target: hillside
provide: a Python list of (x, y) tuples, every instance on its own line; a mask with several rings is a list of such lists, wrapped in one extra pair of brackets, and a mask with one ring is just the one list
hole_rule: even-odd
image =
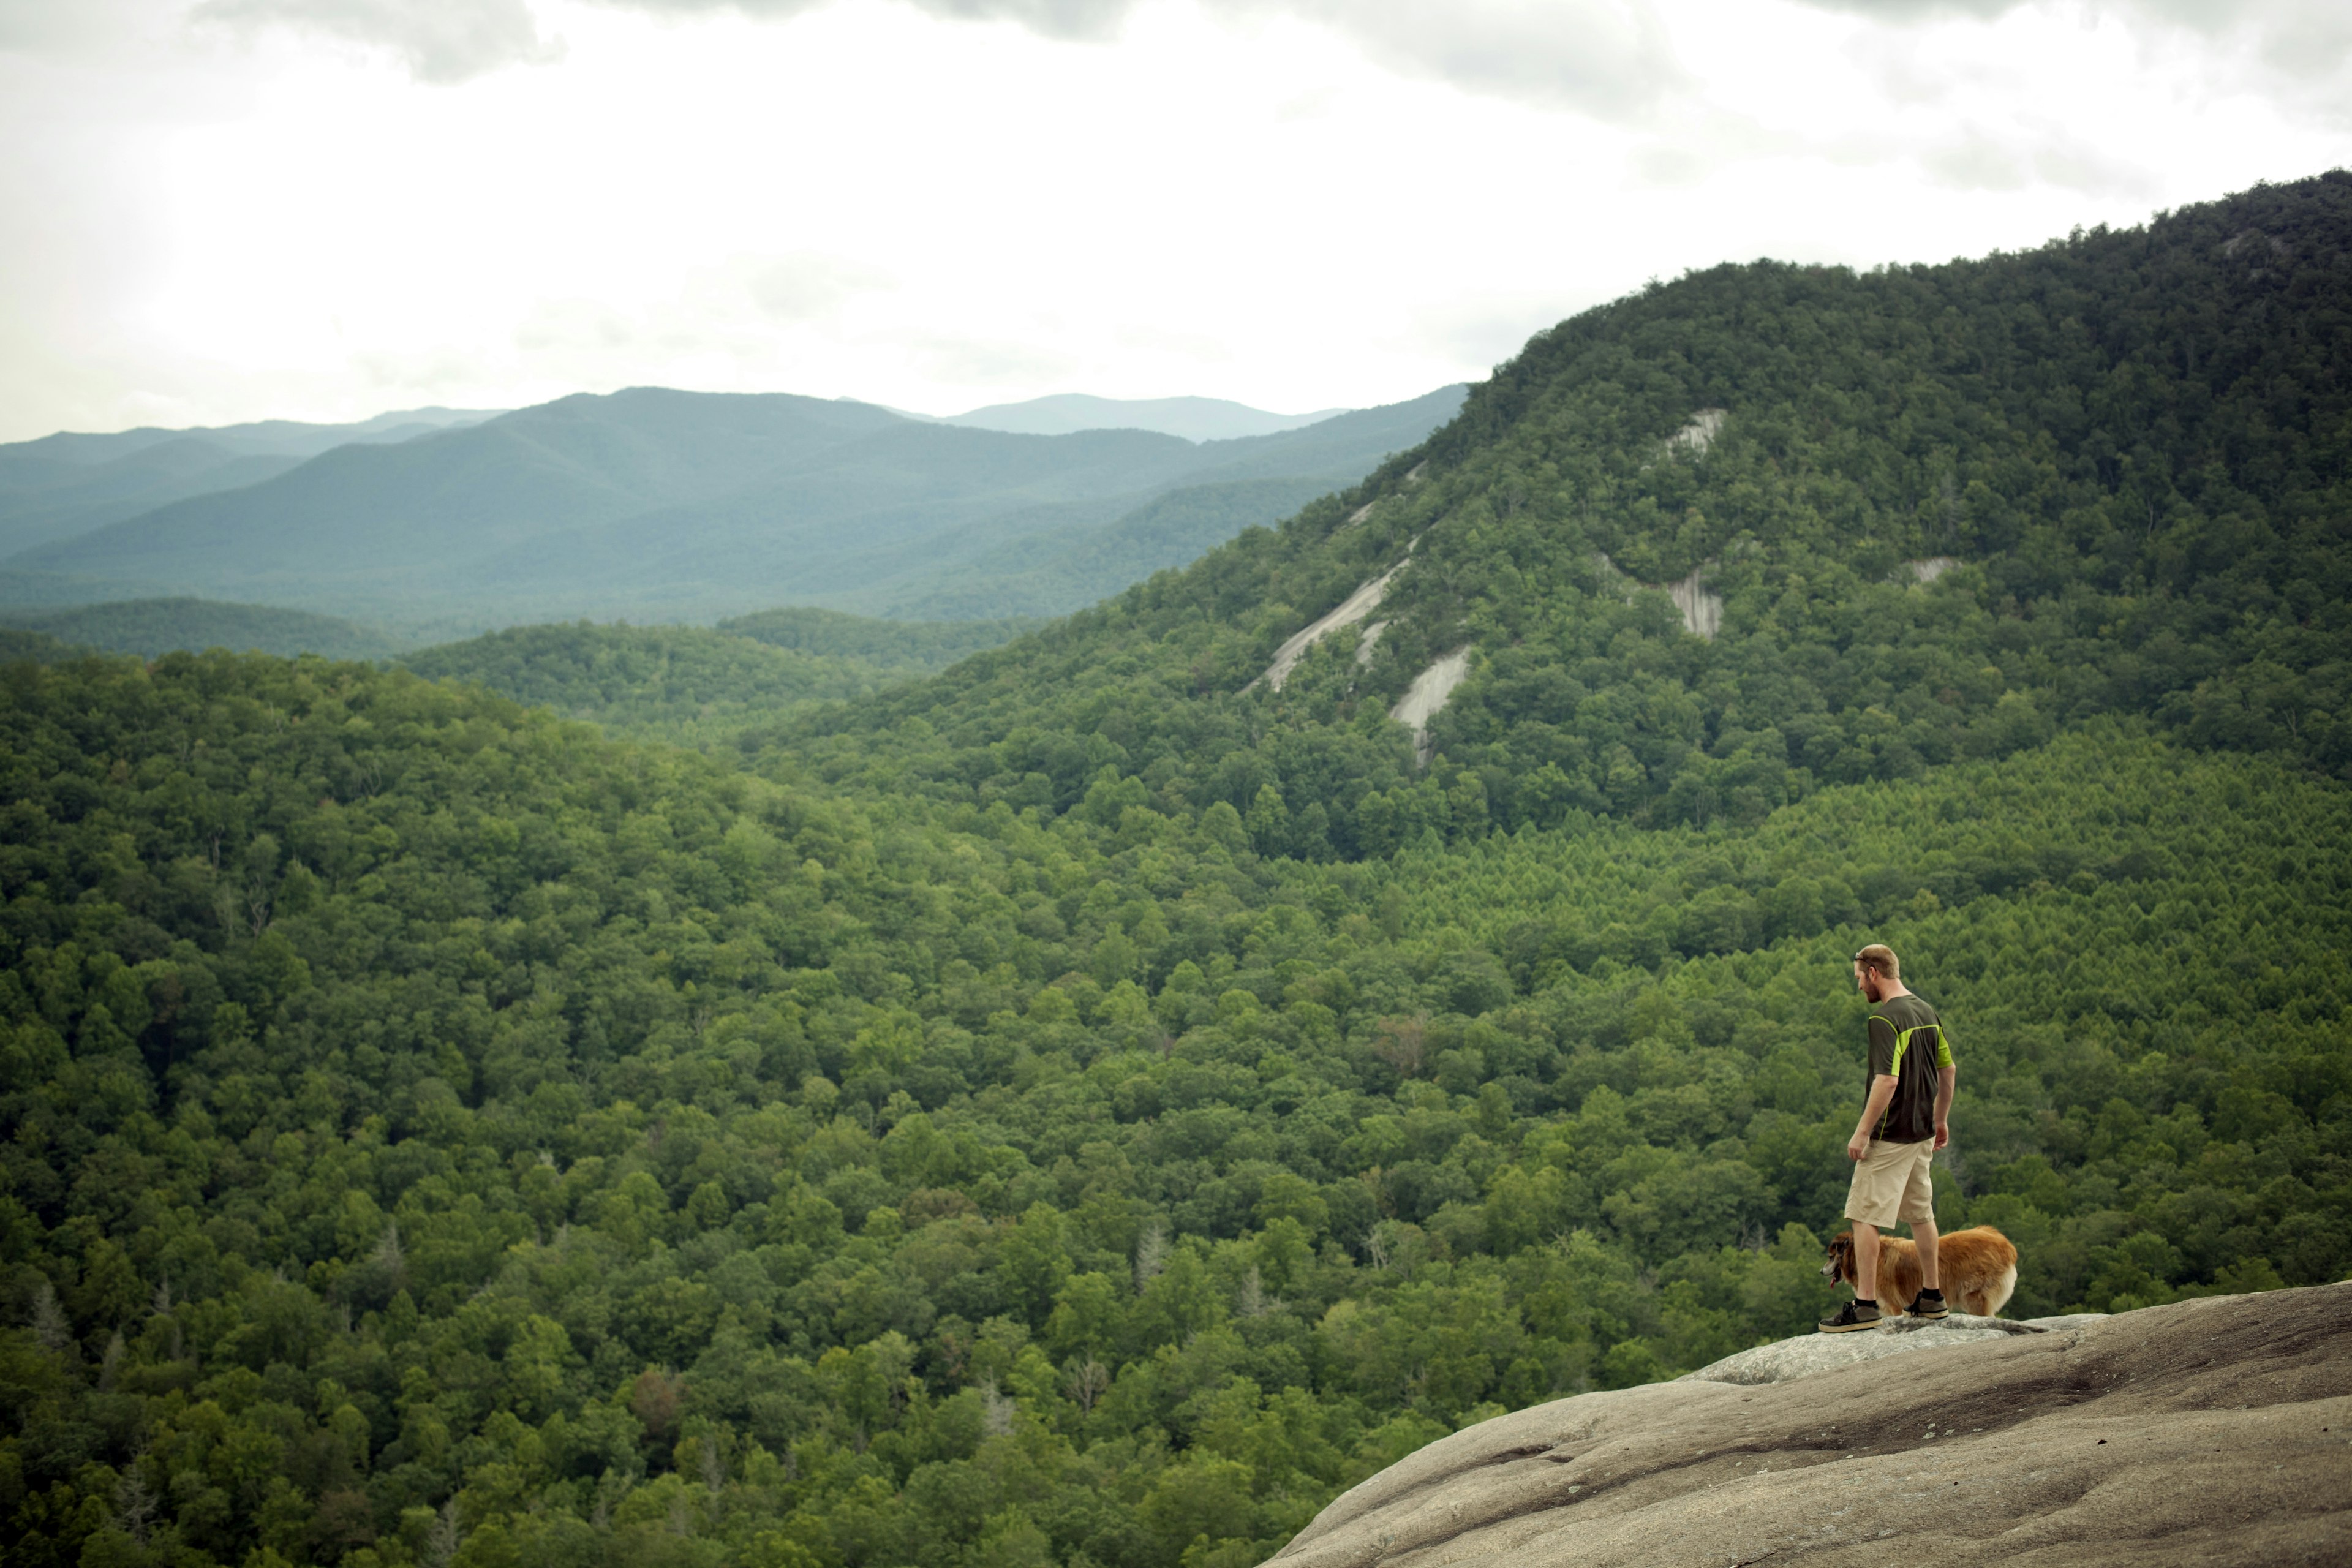
[(514, 628), (405, 655), (403, 665), (426, 679), (478, 684), (531, 707), (548, 707), (562, 717), (595, 723), (609, 733), (700, 748), (724, 743), (743, 730), (819, 703), (853, 700), (950, 664), (972, 650), (998, 645), (1022, 629), (1022, 623), (908, 623), (873, 621), (822, 610), (782, 610), (742, 617), (716, 628), (576, 625)]
[(84, 655), (90, 651), (61, 641), (46, 634), (12, 628), (0, 628), (0, 662), (25, 660), (42, 663), (50, 663)]
[[(605, 614), (689, 620), (787, 600), (939, 619), (1063, 611), (1127, 585), (1129, 576), (1080, 572), (1016, 595), (994, 595), (966, 568), (992, 549), (1037, 536), (1076, 534), (1113, 523), (1171, 488), (1244, 487), (1170, 521), (1181, 546), (1159, 545), (1152, 562), (1197, 554), (1206, 516), (1226, 530), (1277, 519), (1300, 495), (1354, 481), (1389, 452), (1416, 443), (1458, 406), (1458, 389), (1285, 433), (1202, 444), (1131, 429), (1030, 437), (919, 422), (866, 405), (782, 395), (734, 396), (639, 389), (605, 397), (578, 396), (390, 447), (345, 446), (247, 489), (194, 498), (9, 557), (8, 571), (90, 582), (173, 583), (207, 595), (330, 610), (405, 625)], [(959, 601), (950, 615), (929, 604), (950, 580)], [(1271, 478), (1293, 481), (1271, 492), (1248, 483)]]
[(176, 430), (148, 427), (105, 435), (61, 433), (36, 440), (0, 445), (0, 556), (55, 540), (74, 537), (177, 500), (257, 484), (335, 447), (354, 443), (388, 444), (491, 416), (487, 413), (430, 408), (388, 414), (346, 426), (270, 421), (238, 426)]
[[(1346, 1492), (1453, 1433), (1571, 1395), (1636, 1412), (1689, 1394), (1648, 1386), (1810, 1327), (1862, 1074), (1848, 955), (1879, 939), (1952, 1023), (1962, 1090), (1936, 1187), (1943, 1224), (1994, 1223), (2020, 1245), (2019, 1317), (2086, 1310), (2239, 1323), (2248, 1293), (2326, 1286), (2352, 1272), (2352, 805), (2346, 712), (2352, 179), (2330, 175), (1983, 261), (1862, 274), (1764, 264), (1698, 272), (1561, 323), (1473, 393), (1460, 417), (1348, 489), (1052, 626), (890, 630), (803, 608), (712, 631), (550, 626), (477, 641), (447, 670), (656, 730), (796, 659), (709, 752), (628, 741), (414, 670), (214, 655), (0, 665), (0, 1495), (10, 1561), (173, 1565), (1240, 1568), (1280, 1551)], [(2134, 1361), (2136, 1341), (2019, 1401), (2108, 1399), (2181, 1434), (2213, 1373)], [(837, 665), (901, 636), (940, 670), (845, 700), (793, 706)], [(1760, 1442), (1806, 1395), (1747, 1386), (1707, 1398)], [(624, 472), (585, 404), (566, 473)], [(1686, 1465), (1661, 1486), (1747, 1482)], [(1979, 1450), (2009, 1466), (2024, 1426)]]
[(1064, 615), (1092, 605), (1164, 569), (1182, 566), (1248, 529), (1287, 518), (1313, 499), (1357, 482), (1388, 453), (1412, 448), (1460, 408), (1464, 387), (1449, 387), (1406, 403), (1337, 415), (1270, 444), (1231, 443), (1215, 450), (1212, 466), (1109, 522), (1043, 531), (983, 548), (971, 559), (919, 571), (856, 597), (856, 603), (886, 615), (924, 619)]
[(792, 607), (753, 613), (719, 622), (716, 629), (808, 654), (856, 660), (892, 668), (913, 668), (933, 672), (1036, 629), (1041, 623), (1022, 618), (960, 622), (879, 620), (819, 608)]
[[(1288, 826), (1266, 844), (1309, 858), (1379, 855), (1423, 832), (1553, 826), (1591, 815), (1649, 823), (1751, 820), (1826, 782), (1904, 777), (1958, 758), (2002, 754), (2088, 715), (2134, 712), (2197, 744), (2284, 749), (2336, 777), (2352, 776), (2352, 175), (2336, 174), (2172, 214), (2144, 230), (2083, 234), (2019, 256), (1864, 274), (1767, 263), (1700, 272), (1563, 322), (1474, 391), (1460, 418), (1357, 487), (928, 685), (791, 732), (793, 750), (958, 800), (1013, 788), (1066, 811), (1108, 762), (1171, 805), (1280, 808)], [(1285, 639), (1382, 578), (1376, 637), (1361, 624), (1315, 644), (1276, 691), (1263, 679)], [(1466, 673), (1426, 735), (1427, 772), (1391, 711), (1450, 655)]]
[(401, 643), (388, 632), (345, 620), (267, 605), (226, 604), (190, 598), (163, 598), (52, 607), (0, 606), (0, 626), (40, 632), (73, 645), (151, 658), (171, 651), (220, 647), (287, 656), (315, 654), (333, 658), (373, 658), (389, 656)]
[[(324, 1561), (453, 1527), (484, 1552), (603, 1551), (635, 1562), (679, 1531), (714, 1560), (866, 1536), (885, 1562), (920, 1562), (998, 1535), (1107, 1563), (1171, 1563), (1203, 1533), (1239, 1562), (1269, 1552), (1338, 1491), (1460, 1423), (1586, 1386), (1627, 1387), (1801, 1329), (1829, 1300), (1815, 1266), (1853, 1079), (1843, 958), (1866, 933), (1909, 951), (1969, 1063), (1946, 1219), (1997, 1219), (2029, 1249), (2018, 1305), (2106, 1307), (2331, 1278), (2347, 1266), (2343, 1032), (2352, 905), (2330, 846), (2352, 832), (2347, 792), (2279, 765), (2106, 734), (1904, 783), (1834, 787), (1781, 813), (1758, 862), (1772, 919), (1694, 932), (1698, 958), (1638, 953), (1517, 979), (1518, 923), (1552, 907), (1557, 876), (1605, 910), (1616, 888), (1713, 887), (1748, 856), (1735, 829), (1596, 827), (1570, 843), (1544, 837), (1323, 870), (1258, 858), (1230, 808), (1169, 816), (1108, 784), (1063, 818), (828, 803), (668, 751), (633, 750), (394, 671), (180, 657), (3, 670), (8, 800), (0, 1164), (9, 1327), (0, 1331), (1, 1477), (66, 1552), (88, 1546), (124, 1475), (171, 1506), (150, 1528), (211, 1560)], [(248, 1479), (203, 1468), (226, 1444), (290, 1457)], [(1922, 868), (1913, 846), (1960, 819), (1982, 837)]]

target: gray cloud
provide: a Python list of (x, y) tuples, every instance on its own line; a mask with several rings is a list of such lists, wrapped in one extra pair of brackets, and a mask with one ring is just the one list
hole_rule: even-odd
[(1905, 23), (1957, 16), (1987, 19), (2005, 14), (2030, 0), (1800, 0), (1815, 9), (1846, 13), (1888, 21)]
[[(920, 11), (947, 19), (971, 21), (1010, 21), (1042, 35), (1055, 38), (1097, 40), (1115, 36), (1139, 0), (907, 0)], [(693, 16), (732, 13), (766, 20), (784, 19), (823, 7), (829, 0), (604, 0), (619, 7), (667, 16)]]
[[(2249, 44), (2265, 66), (2284, 75), (2305, 79), (2336, 74), (2352, 57), (2352, 8), (2340, 0), (2076, 0), (2081, 11), (2118, 16), (2131, 22), (2179, 27), (2210, 38)], [(1799, 0), (1816, 9), (1849, 14), (1898, 25), (1956, 17), (1992, 20), (2035, 0)]]
[[(1580, 111), (1615, 121), (1637, 121), (1693, 86), (1675, 56), (1649, 0), (1206, 0), (1210, 8), (1238, 18), (1288, 16), (1314, 23), (1350, 40), (1387, 68), (1473, 92)], [(389, 50), (421, 80), (454, 83), (508, 65), (551, 59), (557, 49), (540, 31), (527, 0), (200, 0), (192, 16), (247, 31), (278, 26)], [(2175, 27), (2244, 47), (2269, 71), (2307, 82), (2334, 76), (2352, 55), (2352, 7), (2338, 0), (2058, 0), (2145, 25)], [(1115, 37), (1142, 0), (900, 0), (925, 14), (948, 20), (1009, 23), (1055, 39), (1097, 41)], [(1813, 8), (1864, 17), (1895, 27), (1947, 20), (1989, 21), (2023, 6), (2054, 0), (1799, 0)], [(680, 18), (727, 13), (779, 22), (820, 8), (832, 0), (601, 0), (620, 8)], [(62, 26), (55, 18), (79, 9), (42, 0), (0, 0), (0, 46)]]
[(383, 49), (400, 58), (417, 80), (454, 84), (509, 65), (550, 60), (560, 52), (552, 40), (542, 37), (526, 0), (204, 0), (189, 13), (192, 20), (248, 34), (278, 27)]
[[(1210, 8), (1234, 16), (1291, 16), (1315, 23), (1349, 39), (1391, 71), (1445, 82), (1464, 90), (1579, 110), (1615, 121), (1638, 120), (1692, 86), (1658, 23), (1656, 0), (1203, 0)], [(2059, 4), (2246, 46), (2269, 71), (2307, 81), (2333, 76), (2352, 58), (2352, 7), (2340, 0), (1799, 0), (1817, 9), (1856, 16), (1895, 27), (1951, 20), (1989, 22), (2025, 5)], [(925, 13), (946, 19), (1008, 22), (1055, 38), (1097, 40), (1115, 37), (1141, 0), (901, 0)], [(688, 16), (727, 12), (778, 20), (817, 8), (828, 0), (602, 0), (605, 4), (656, 14)]]
[[(1315, 23), (1348, 38), (1392, 71), (1444, 81), (1470, 91), (1580, 110), (1613, 120), (1635, 116), (1685, 79), (1647, 0), (1205, 0), (1210, 8), (1238, 18), (1291, 16)], [(1106, 40), (1118, 34), (1140, 0), (903, 0), (926, 14), (952, 20), (1011, 22), (1049, 37)], [(730, 12), (761, 18), (784, 18), (815, 9), (826, 0), (603, 0), (606, 4), (658, 15), (688, 16)]]
[(1686, 81), (1650, 5), (1639, 0), (1457, 0), (1436, 5), (1418, 0), (1226, 0), (1231, 8), (1287, 13), (1319, 23), (1352, 39), (1391, 70), (1439, 79), (1468, 90), (1576, 109), (1609, 119), (1633, 119)]
[(851, 297), (889, 288), (894, 280), (879, 268), (849, 258), (813, 253), (800, 253), (741, 264), (744, 292), (764, 318), (779, 323), (796, 323), (821, 318)]
[(2142, 197), (2153, 195), (2158, 188), (2147, 171), (2124, 163), (2053, 127), (2014, 130), (2005, 137), (1971, 125), (1948, 143), (1922, 149), (1917, 155), (1920, 165), (1937, 184), (1964, 191), (2010, 192), (2042, 184), (2099, 197), (2123, 194)]
[(2264, 64), (2284, 75), (2306, 79), (2335, 76), (2352, 61), (2352, 8), (2336, 0), (2131, 0), (2132, 8), (2148, 16), (2217, 37), (2236, 37), (2252, 41)]

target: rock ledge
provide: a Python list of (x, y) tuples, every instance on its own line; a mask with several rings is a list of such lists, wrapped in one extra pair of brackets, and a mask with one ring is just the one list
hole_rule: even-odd
[(2352, 1563), (2352, 1282), (2305, 1289), (2194, 1300), (2116, 1315), (2016, 1321), (1963, 1318), (1760, 1346), (1670, 1384), (1575, 1396), (1499, 1417), (1435, 1442), (1337, 1499), (1273, 1561), (1280, 1568), (1418, 1568), (1472, 1563), (1523, 1568), (1675, 1563), (1885, 1564), (1891, 1560), (2078, 1565)]

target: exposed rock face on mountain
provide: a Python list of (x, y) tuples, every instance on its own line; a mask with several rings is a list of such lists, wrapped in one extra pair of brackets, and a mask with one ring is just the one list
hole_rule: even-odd
[(2352, 1281), (2321, 1288), (2194, 1300), (2107, 1317), (2001, 1326), (1986, 1320), (1763, 1346), (1675, 1383), (1572, 1397), (1496, 1418), (1433, 1444), (1338, 1499), (1274, 1560), (1284, 1568), (1398, 1568), (1460, 1563), (1565, 1568), (1570, 1564), (1983, 1563), (2084, 1564), (2344, 1563), (2352, 1560)]

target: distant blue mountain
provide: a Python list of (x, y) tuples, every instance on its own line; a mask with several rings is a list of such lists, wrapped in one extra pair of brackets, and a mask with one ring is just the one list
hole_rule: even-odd
[[(1349, 482), (1452, 417), (1465, 390), (1452, 386), (1409, 403), (1343, 414), (1284, 432), (1202, 442), (1129, 426), (1033, 436), (906, 417), (873, 405), (779, 395), (698, 394), (651, 388), (572, 397), (390, 444), (344, 444), (238, 489), (188, 496), (84, 532), (34, 544), (0, 562), (0, 595), (16, 582), (49, 599), (63, 581), (92, 598), (173, 595), (295, 606), (400, 626), (505, 624), (589, 615), (693, 620), (787, 604), (948, 619), (1061, 613), (1101, 597), (1160, 565), (1179, 564), (1251, 524), (1275, 522), (1312, 495)], [(159, 440), (114, 460), (163, 448)]]
[(1315, 424), (1349, 411), (1332, 408), (1302, 415), (1278, 415), (1226, 400), (1189, 396), (1155, 399), (1111, 399), (1082, 394), (1066, 394), (982, 407), (944, 419), (941, 423), (1020, 434), (1061, 435), (1093, 429), (1141, 429), (1201, 442), (1273, 435)]
[(148, 427), (107, 434), (64, 432), (30, 441), (0, 445), (0, 555), (84, 533), (177, 500), (254, 485), (330, 449), (352, 443), (388, 444), (496, 416), (494, 412), (431, 407), (389, 413), (352, 424), (331, 425), (277, 420), (209, 428), (173, 429)]

